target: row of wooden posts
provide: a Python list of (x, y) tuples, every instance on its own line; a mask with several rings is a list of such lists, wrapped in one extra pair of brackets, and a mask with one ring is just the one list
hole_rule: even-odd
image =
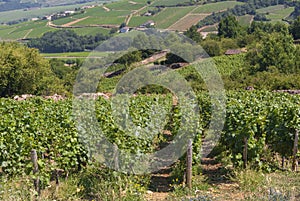
[[(187, 151), (186, 168), (186, 176), (185, 174), (186, 180), (186, 184), (188, 188), (192, 188), (192, 156), (193, 152), (192, 141), (190, 138), (188, 141)], [(300, 131), (296, 130), (294, 140), (293, 153), (292, 160), (293, 158), (292, 165), (292, 171), (297, 171), (298, 165), (297, 157), (298, 149), (299, 136), (299, 132)], [(31, 153), (31, 158), (33, 165), (33, 174), (37, 176), (38, 170), (38, 159), (36, 150), (32, 150)], [(248, 139), (244, 137), (244, 142), (243, 157), (244, 167), (247, 168), (248, 143)], [(37, 177), (33, 180), (35, 189), (38, 193), (40, 196), (40, 182), (38, 177)], [(115, 168), (119, 170), (118, 159), (118, 153), (114, 157), (115, 164)], [(117, 146), (115, 144), (114, 149), (114, 153), (117, 153)]]
[[(297, 130), (295, 131), (294, 142), (293, 148), (292, 163), (292, 171), (297, 171), (298, 167), (298, 163), (297, 156), (298, 151), (299, 135), (299, 131)], [(248, 155), (248, 138), (245, 137), (244, 140), (243, 158), (244, 169), (245, 168), (247, 168), (248, 159), (247, 161)], [(284, 162), (285, 158), (283, 155), (282, 160), (282, 168), (284, 168)]]

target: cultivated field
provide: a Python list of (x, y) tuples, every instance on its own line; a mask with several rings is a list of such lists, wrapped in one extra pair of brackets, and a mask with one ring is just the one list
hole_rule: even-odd
[(127, 10), (131, 11), (140, 9), (145, 6), (146, 6), (144, 2), (141, 3), (133, 1), (118, 1), (120, 2), (116, 2), (105, 5), (108, 8), (112, 10)]
[(240, 24), (240, 25), (245, 26), (249, 26), (250, 25), (252, 21), (254, 16), (250, 15), (243, 15), (245, 16), (241, 16), (237, 17), (237, 19)]
[(152, 5), (153, 6), (173, 6), (179, 4), (191, 2), (188, 0), (157, 0), (159, 1), (155, 1)]
[(207, 15), (201, 14), (188, 14), (172, 25), (167, 29), (172, 30), (184, 31), (188, 29), (193, 25), (197, 24), (200, 20), (204, 19)]
[(198, 8), (193, 11), (193, 13), (208, 13), (217, 12), (223, 10), (225, 10), (229, 8), (232, 8), (237, 5), (241, 5), (243, 4), (242, 2), (232, 1), (227, 1), (223, 2), (220, 2), (207, 4), (199, 6)]
[(76, 8), (81, 7), (85, 5), (88, 5), (95, 4), (95, 2), (88, 2), (90, 3), (82, 4), (77, 4), (66, 6), (44, 7), (46, 8), (44, 8), (34, 9), (26, 11), (24, 10), (17, 10), (2, 12), (0, 12), (0, 23), (5, 23), (13, 20), (17, 20), (25, 18), (32, 19), (30, 18), (41, 17), (47, 15), (49, 15), (53, 13), (58, 12), (69, 10), (73, 10)]
[(153, 16), (148, 17), (144, 16), (136, 16), (132, 17), (129, 23), (129, 26), (138, 26), (150, 20), (152, 20), (156, 23), (156, 27), (162, 29), (166, 29), (178, 21), (192, 11), (195, 7), (193, 6), (189, 6), (187, 7), (179, 7), (165, 8), (160, 12), (157, 14)]
[[(81, 35), (88, 34), (94, 35), (98, 33), (109, 33), (110, 29), (91, 26), (102, 26), (109, 25), (113, 27), (118, 27), (124, 22), (130, 27), (137, 27), (151, 20), (155, 22), (155, 27), (161, 29), (184, 31), (188, 29), (192, 25), (196, 24), (208, 15), (214, 12), (224, 11), (237, 5), (242, 5), (242, 2), (232, 1), (225, 1), (214, 3), (209, 3), (202, 5), (174, 7), (176, 4), (189, 2), (188, 1), (176, 0), (153, 0), (149, 5), (147, 0), (123, 0), (115, 2), (100, 5), (93, 8), (87, 9), (83, 13), (51, 21), (51, 25), (59, 26), (55, 28), (67, 28), (73, 26), (78, 26), (83, 28), (72, 29)], [(26, 38), (33, 38), (42, 36), (45, 32), (57, 30), (54, 28), (48, 26), (48, 22), (46, 21), (27, 22), (9, 26), (0, 26), (0, 38), (6, 40), (12, 40)], [(280, 21), (290, 15), (294, 8), (285, 8), (281, 5), (279, 6), (273, 6), (257, 10), (258, 13), (267, 13), (267, 19), (268, 18), (275, 22)], [(49, 8), (44, 8), (36, 10), (26, 11), (27, 13), (34, 13), (35, 17), (50, 11), (53, 12), (52, 8), (56, 11), (71, 9), (75, 6), (80, 7), (76, 4), (71, 6), (64, 6)], [(249, 25), (253, 19), (253, 16), (246, 15), (238, 17), (240, 24), (244, 26)], [(0, 12), (0, 20), (11, 19), (15, 18), (15, 15), (19, 17), (18, 11), (14, 11), (13, 16), (7, 12)], [(156, 10), (155, 6), (165, 6), (161, 11), (151, 16), (143, 16), (145, 12)], [(216, 31), (216, 26), (209, 26), (200, 30), (207, 32)], [(25, 11), (19, 11), (24, 13)]]

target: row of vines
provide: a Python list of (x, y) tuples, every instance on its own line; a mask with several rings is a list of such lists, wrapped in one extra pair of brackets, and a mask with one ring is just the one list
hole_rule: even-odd
[[(86, 124), (86, 128), (78, 127), (78, 118), (82, 117), (74, 112), (72, 100), (55, 101), (38, 98), (34, 98), (24, 101), (17, 101), (9, 99), (0, 99), (0, 175), (32, 174), (32, 164), (30, 160), (30, 153), (32, 149), (37, 150), (40, 175), (43, 181), (48, 182), (54, 170), (60, 169), (67, 174), (78, 171), (93, 160), (92, 154), (98, 150), (93, 150), (96, 146), (84, 146), (86, 138), (80, 138), (78, 131), (83, 136), (83, 131), (87, 131), (91, 125)], [(256, 91), (249, 92), (227, 92), (226, 115), (225, 124), (221, 136), (219, 144), (235, 166), (242, 166), (243, 162), (242, 154), (245, 144), (243, 139), (247, 138), (248, 156), (248, 161), (251, 166), (267, 169), (275, 165), (273, 159), (275, 154), (289, 158), (292, 154), (295, 130), (300, 129), (300, 97), (287, 94)], [(129, 108), (123, 107), (121, 102), (115, 102), (114, 105), (118, 112), (111, 109), (111, 104), (115, 101), (99, 98), (95, 103), (95, 119), (108, 141), (116, 145), (121, 150), (136, 154), (154, 152), (162, 148), (162, 144), (178, 135), (178, 131), (191, 121), (197, 122), (197, 128), (189, 132), (195, 132), (194, 163), (200, 162), (199, 156), (202, 135), (209, 127), (211, 110), (210, 99), (207, 94), (202, 93), (197, 95), (200, 114), (196, 119), (190, 119), (185, 115), (186, 111), (180, 104), (176, 105), (172, 104), (172, 95), (158, 95), (138, 96), (129, 98)], [(166, 130), (172, 134), (170, 139), (165, 137)], [(93, 121), (92, 114), (81, 118), (89, 118)], [(98, 153), (97, 157), (101, 158)], [(84, 114), (88, 114), (86, 110)], [(182, 118), (186, 118), (183, 122)]]

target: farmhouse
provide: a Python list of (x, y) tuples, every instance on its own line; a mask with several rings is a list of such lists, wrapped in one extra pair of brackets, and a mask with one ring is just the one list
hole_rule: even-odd
[(130, 28), (128, 27), (125, 27), (121, 28), (119, 32), (122, 33), (126, 33), (130, 31)]
[(141, 28), (148, 28), (155, 25), (155, 22), (152, 20), (150, 20), (146, 22), (139, 26)]
[(152, 13), (148, 12), (147, 12), (142, 16), (152, 16)]
[(76, 12), (74, 11), (65, 11), (63, 12), (67, 15), (74, 14)]

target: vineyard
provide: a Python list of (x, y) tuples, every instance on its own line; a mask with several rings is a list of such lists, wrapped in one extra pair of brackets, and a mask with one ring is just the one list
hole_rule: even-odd
[[(110, 151), (103, 153), (97, 153), (96, 147), (104, 144), (103, 137), (116, 146), (122, 151), (119, 156), (120, 162), (130, 154), (134, 154), (141, 158), (145, 154), (161, 150), (180, 134), (180, 130), (188, 130), (188, 122), (196, 122), (197, 128), (189, 133), (186, 138), (193, 136), (194, 140), (193, 154), (194, 176), (199, 174), (200, 161), (202, 139), (207, 136), (217, 134), (207, 132), (211, 121), (211, 103), (209, 95), (201, 92), (197, 96), (199, 108), (199, 115), (194, 119), (187, 116), (188, 104), (173, 104), (171, 95), (140, 95), (129, 98), (129, 107), (127, 112), (131, 117), (131, 123), (128, 124), (128, 118), (121, 102), (112, 98), (108, 99), (100, 98), (95, 101), (95, 117), (96, 123), (104, 134), (87, 132), (91, 130), (91, 124), (78, 127), (78, 121), (87, 122), (93, 120), (91, 111), (86, 111), (82, 114), (77, 111), (73, 111), (72, 99), (57, 101), (34, 98), (23, 101), (17, 101), (10, 99), (0, 99), (0, 108), (1, 112), (0, 123), (0, 145), (1, 149), (0, 158), (1, 165), (0, 174), (3, 179), (13, 178), (18, 175), (28, 176), (32, 178), (40, 177), (42, 192), (56, 177), (57, 181), (90, 169), (90, 166), (96, 165), (95, 158), (100, 162), (100, 168), (97, 179), (105, 178), (109, 181), (116, 182), (118, 187), (104, 200), (112, 200), (116, 196), (123, 200), (130, 195), (135, 195), (135, 200), (139, 200), (136, 191), (141, 196), (149, 186), (149, 174), (141, 177), (131, 176), (106, 169), (113, 161), (115, 151)], [(298, 154), (293, 151), (295, 143), (295, 135), (300, 128), (300, 98), (289, 94), (260, 91), (250, 91), (248, 92), (228, 92), (227, 95), (225, 124), (218, 144), (214, 150), (216, 156), (225, 159), (236, 168), (248, 167), (269, 172), (285, 168), (285, 161), (291, 161), (294, 168)], [(170, 186), (183, 182), (185, 157), (181, 157), (173, 166), (173, 174), (177, 179)], [(82, 188), (86, 190), (78, 190), (78, 196), (81, 195), (83, 199), (96, 199), (104, 195), (94, 195), (85, 182)], [(33, 175), (30, 154), (33, 149), (37, 151), (39, 173)], [(131, 161), (126, 159), (125, 167), (136, 173), (148, 167), (135, 166)], [(5, 200), (5, 192), (1, 191), (0, 198)], [(97, 182), (94, 178), (90, 178), (89, 182)], [(110, 188), (104, 183), (102, 188)], [(121, 177), (124, 183), (119, 184)], [(121, 190), (127, 192), (117, 194)], [(78, 189), (81, 182), (77, 181)], [(82, 196), (83, 191), (88, 197)], [(80, 104), (87, 104), (84, 100)], [(116, 108), (111, 108), (112, 103)], [(88, 118), (85, 114), (91, 114)], [(296, 192), (300, 190), (298, 185)], [(59, 172), (56, 176), (52, 175)]]

